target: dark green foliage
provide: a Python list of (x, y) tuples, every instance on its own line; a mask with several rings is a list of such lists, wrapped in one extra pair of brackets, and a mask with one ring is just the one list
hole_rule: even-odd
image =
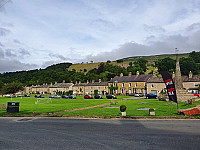
[(102, 62), (102, 64), (101, 62), (97, 70), (97, 74), (98, 74), (102, 73), (105, 65), (106, 64)]
[(132, 68), (133, 63), (131, 62), (129, 62), (129, 66), (131, 66)]
[(171, 73), (174, 71), (175, 71), (176, 61), (169, 57), (162, 59), (155, 62), (155, 66), (157, 67), (159, 72), (163, 70), (167, 71)]
[(111, 85), (109, 88), (110, 89), (110, 93), (113, 94), (114, 90), (117, 90), (119, 88), (116, 86)]
[(122, 63), (123, 61), (123, 59), (119, 59), (118, 61), (117, 59), (117, 63)]
[(127, 107), (125, 105), (121, 105), (120, 107), (120, 111), (123, 112), (125, 112)]
[(21, 90), (23, 90), (23, 85), (21, 83), (17, 82), (14, 82), (6, 84), (2, 87), (2, 93), (5, 94), (12, 94), (16, 93)]
[(98, 94), (98, 90), (94, 90), (94, 95), (97, 95)]
[(193, 52), (189, 53), (189, 57), (193, 58), (193, 59), (196, 63), (200, 63), (200, 52), (191, 51)]
[(146, 59), (141, 58), (137, 59), (134, 63), (135, 67), (136, 65), (140, 65), (138, 66), (143, 69), (144, 72), (146, 72), (147, 66), (148, 65), (146, 65), (148, 61)]
[(192, 60), (194, 59), (190, 57), (188, 58), (183, 58), (185, 57), (181, 58), (180, 59), (180, 66), (182, 75), (188, 75), (191, 70), (193, 73), (194, 74), (198, 74), (199, 70), (198, 64), (194, 62), (196, 61)]

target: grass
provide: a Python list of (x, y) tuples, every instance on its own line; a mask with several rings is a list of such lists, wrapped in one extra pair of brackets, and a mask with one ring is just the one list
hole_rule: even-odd
[[(157, 116), (179, 116), (181, 115), (177, 115), (177, 107), (176, 103), (170, 102), (159, 101), (155, 99), (148, 99), (150, 100), (145, 99), (142, 99), (138, 100), (128, 100), (120, 102), (115, 105), (111, 105), (105, 106), (99, 108), (95, 108), (84, 110), (71, 112), (67, 112), (58, 114), (58, 115), (67, 116), (91, 116), (110, 117), (120, 117), (121, 115), (119, 108), (120, 105), (126, 105), (127, 107), (126, 113), (127, 111), (127, 116), (149, 116), (149, 111), (147, 110), (139, 110), (137, 109), (146, 108), (155, 108), (156, 117)], [(185, 103), (179, 103), (179, 108), (185, 109), (186, 108), (194, 107), (198, 104), (200, 104), (199, 100), (198, 102), (196, 102), (192, 105), (185, 105)], [(104, 108), (106, 107), (117, 107), (115, 108)], [(142, 103), (148, 103), (146, 104), (140, 104)], [(169, 105), (171, 104), (176, 104), (174, 105)]]
[[(46, 103), (47, 101), (47, 99), (39, 99), (41, 100), (39, 104), (35, 104), (35, 102), (38, 100), (35, 98), (11, 98), (13, 99), (9, 98), (0, 98), (0, 103), (6, 103), (10, 101), (12, 101), (20, 102), (19, 111), (21, 112), (12, 114), (9, 115), (19, 116), (28, 115), (32, 115), (33, 112), (37, 112), (39, 114), (51, 113), (53, 112), (67, 110), (71, 109), (80, 108), (86, 107), (93, 106), (109, 102), (109, 100), (94, 100), (76, 99), (52, 99), (52, 103)], [(0, 116), (2, 116), (7, 115), (7, 111), (4, 109), (0, 109)]]
[[(88, 99), (83, 99), (83, 96), (78, 96), (77, 99), (52, 99), (52, 103), (44, 103), (48, 101), (46, 100), (48, 99), (41, 99), (41, 101), (39, 104), (35, 104), (35, 103), (37, 99), (35, 98), (14, 98), (11, 100), (11, 98), (0, 98), (0, 103), (6, 103), (10, 101), (12, 101), (20, 102), (20, 112), (18, 113), (8, 114), (5, 109), (0, 109), (0, 116), (30, 116), (34, 113), (32, 112), (36, 112), (39, 114), (53, 113), (54, 112), (74, 109), (87, 107), (94, 106), (106, 103), (110, 103), (111, 101), (115, 101), (119, 102), (117, 104), (113, 104), (113, 103), (109, 105), (96, 108), (94, 108), (69, 112), (59, 113), (55, 115), (57, 116), (85, 116), (92, 117), (96, 116), (101, 117), (120, 117), (121, 113), (119, 109), (120, 105), (126, 105), (127, 107), (127, 111), (126, 109), (127, 116), (149, 116), (149, 111), (147, 110), (139, 110), (137, 109), (148, 108), (155, 108), (155, 112), (156, 116), (180, 116), (182, 115), (177, 115), (177, 107), (176, 103), (171, 102), (159, 101), (156, 99), (134, 99), (124, 100), (122, 101), (123, 98), (126, 98), (130, 96), (118, 96), (118, 100), (111, 100), (103, 99), (97, 100), (93, 99), (86, 100)], [(196, 101), (193, 105), (187, 105), (184, 103), (179, 103), (179, 108), (184, 109), (194, 107), (197, 105), (200, 105), (200, 101)], [(106, 107), (113, 107), (111, 108), (104, 108)]]

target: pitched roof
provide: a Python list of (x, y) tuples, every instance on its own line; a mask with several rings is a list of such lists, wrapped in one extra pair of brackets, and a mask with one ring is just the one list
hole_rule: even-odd
[(49, 87), (52, 88), (68, 88), (74, 84), (72, 83), (59, 83), (55, 84)]
[(96, 82), (92, 83), (88, 83), (87, 86), (107, 86), (108, 84), (108, 82)]
[(81, 83), (79, 84), (75, 84), (72, 86), (85, 86), (89, 83)]
[(117, 82), (115, 81), (120, 82), (146, 82), (149, 78), (153, 76), (152, 74), (147, 74), (149, 75), (139, 75), (125, 76), (121, 76), (123, 77), (115, 76), (111, 81), (110, 79), (109, 83)]
[[(182, 76), (182, 81), (185, 82), (200, 82), (200, 75), (193, 75), (192, 78), (190, 78), (187, 76)], [(164, 83), (163, 79), (160, 77), (152, 77), (148, 79), (147, 83)]]

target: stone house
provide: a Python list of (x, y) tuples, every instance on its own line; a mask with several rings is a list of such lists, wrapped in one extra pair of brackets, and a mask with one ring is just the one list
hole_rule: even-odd
[[(189, 76), (182, 76), (183, 86), (183, 88), (187, 90), (188, 92), (193, 93), (197, 93), (198, 91), (198, 87), (200, 83), (200, 75), (193, 75), (191, 71), (189, 74)], [(147, 82), (147, 93), (160, 94), (160, 93), (163, 89), (164, 91), (166, 87), (162, 78), (161, 77), (157, 77), (153, 76), (154, 77), (149, 78)], [(173, 72), (172, 78), (174, 79), (175, 75)]]
[(99, 79), (99, 82), (95, 82), (89, 83), (85, 86), (85, 94), (95, 95), (93, 94), (95, 94), (94, 91), (97, 90), (98, 90), (98, 94), (103, 94), (101, 93), (105, 94), (108, 93), (108, 82), (101, 82), (101, 79)]
[(76, 85), (75, 83), (72, 88), (74, 96), (75, 95), (85, 95), (85, 86), (89, 83), (83, 83), (79, 82), (78, 84), (76, 81)]
[[(149, 78), (153, 76), (153, 75), (150, 74), (146, 75), (141, 75), (140, 76), (139, 71), (137, 71), (136, 75), (131, 75), (133, 74), (129, 73), (129, 76), (123, 76), (123, 73), (120, 74), (120, 76), (117, 76), (112, 79), (108, 82), (108, 86), (110, 87), (112, 86), (117, 87), (119, 88), (114, 90), (114, 94), (129, 95), (136, 93), (141, 93), (146, 94), (147, 92), (147, 90), (146, 83)], [(110, 93), (111, 93), (110, 89), (109, 92)]]
[(33, 85), (29, 87), (25, 87), (25, 93), (29, 93), (28, 94), (32, 93), (36, 94), (34, 93), (47, 94), (49, 93), (49, 88), (50, 84), (44, 84), (42, 85), (37, 85), (35, 86)]
[(56, 83), (53, 85), (49, 86), (49, 94), (56, 94), (56, 92), (66, 92), (73, 91), (73, 87), (72, 89), (73, 85), (73, 83), (68, 83), (62, 82), (64, 83)]

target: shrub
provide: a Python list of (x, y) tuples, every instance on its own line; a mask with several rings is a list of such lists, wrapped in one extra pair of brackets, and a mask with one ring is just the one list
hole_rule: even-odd
[(120, 107), (120, 111), (123, 112), (125, 112), (127, 107), (125, 105), (121, 105)]

